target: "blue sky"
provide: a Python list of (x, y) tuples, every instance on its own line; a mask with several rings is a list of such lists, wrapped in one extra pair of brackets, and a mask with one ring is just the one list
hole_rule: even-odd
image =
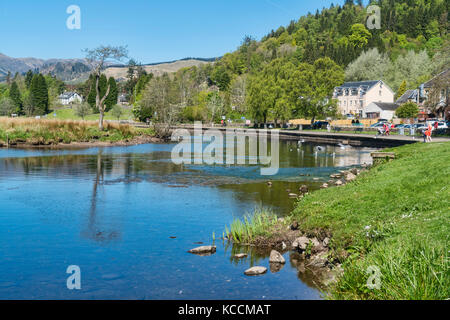
[[(0, 53), (15, 57), (58, 58), (83, 58), (82, 48), (94, 48), (100, 45), (128, 45), (130, 56), (143, 63), (148, 63), (173, 60), (188, 57), (202, 57), (207, 58), (220, 56), (237, 48), (245, 35), (250, 35), (259, 39), (270, 31), (297, 19), (309, 11), (314, 13), (318, 8), (329, 7), (332, 2), (342, 4), (344, 0), (223, 0), (219, 1), (209, 0), (167, 0), (163, 1), (149, 0), (69, 0), (47, 0), (43, 1), (29, 0), (0, 0)], [(65, 22), (69, 16), (65, 11), (69, 5), (78, 5), (81, 10), (81, 30), (68, 30)]]

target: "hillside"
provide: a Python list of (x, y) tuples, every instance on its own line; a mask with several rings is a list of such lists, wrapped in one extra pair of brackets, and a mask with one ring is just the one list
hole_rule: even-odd
[[(183, 60), (185, 59), (177, 61), (159, 64), (145, 65), (144, 68), (147, 73), (152, 73), (157, 76), (159, 76), (165, 73), (173, 73), (179, 70), (184, 68), (188, 68), (196, 66), (197, 67), (204, 64), (209, 63), (201, 60), (193, 59)], [(108, 77), (113, 77), (117, 80), (120, 81), (125, 79), (128, 71), (128, 67), (124, 66), (125, 67), (111, 67), (106, 69), (104, 73)]]

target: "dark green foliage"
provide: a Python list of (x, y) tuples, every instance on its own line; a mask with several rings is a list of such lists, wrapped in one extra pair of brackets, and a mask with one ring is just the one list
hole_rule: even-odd
[(412, 102), (408, 102), (399, 107), (396, 111), (396, 113), (397, 117), (406, 119), (407, 118), (416, 118), (419, 113), (419, 110), (418, 105)]
[(27, 89), (29, 89), (31, 85), (31, 82), (33, 77), (33, 73), (30, 69), (26, 74), (25, 78), (25, 82)]
[[(91, 82), (91, 88), (88, 97), (88, 102), (91, 106), (93, 110), (94, 113), (99, 113), (99, 110), (97, 109), (96, 102), (96, 94), (97, 96), (95, 85), (96, 87), (96, 80), (94, 76)], [(98, 86), (100, 94), (100, 99), (101, 99), (105, 96), (107, 89), (108, 82), (107, 77), (103, 74), (99, 77)]]
[(110, 89), (109, 93), (105, 101), (105, 105), (106, 107), (105, 111), (107, 111), (111, 110), (113, 106), (117, 104), (118, 98), (118, 90), (116, 82), (114, 78), (112, 77), (110, 77), (107, 85), (109, 85)]
[(22, 114), (23, 110), (23, 103), (21, 98), (21, 94), (18, 87), (17, 83), (14, 81), (11, 86), (10, 90), (9, 95), (15, 106), (16, 107), (15, 112), (17, 114)]
[(39, 115), (43, 115), (48, 113), (49, 101), (48, 89), (46, 81), (42, 74), (35, 74), (32, 79), (30, 87), (30, 94), (31, 104), (33, 108), (33, 114)]

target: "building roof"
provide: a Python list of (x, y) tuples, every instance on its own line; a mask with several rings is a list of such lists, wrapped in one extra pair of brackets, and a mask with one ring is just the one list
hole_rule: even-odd
[(407, 102), (410, 100), (417, 100), (418, 90), (408, 90), (395, 102), (398, 104), (402, 104)]
[(433, 87), (434, 83), (442, 79), (446, 79), (448, 82), (450, 78), (450, 69), (446, 69), (446, 70), (437, 75), (433, 78), (427, 82), (426, 81), (423, 85), (424, 88), (429, 88)]
[(387, 111), (395, 111), (400, 106), (396, 103), (390, 103), (376, 102), (371, 103), (374, 104), (377, 106), (381, 109)]
[(346, 89), (349, 88), (359, 88), (361, 87), (369, 89), (371, 88), (380, 82), (380, 80), (374, 80), (372, 81), (367, 81), (351, 82), (347, 82), (342, 85), (339, 87), (338, 88)]
[(392, 92), (393, 92), (391, 88), (381, 80), (372, 80), (368, 81), (348, 82), (346, 82), (340, 86), (335, 88), (335, 96), (339, 96), (343, 94), (344, 91), (350, 90), (354, 91), (361, 90), (360, 94), (365, 95), (367, 91), (371, 90), (374, 87), (379, 83), (381, 82), (387, 88)]
[(70, 99), (72, 96), (77, 95), (79, 94), (75, 92), (65, 92), (58, 97), (61, 99)]

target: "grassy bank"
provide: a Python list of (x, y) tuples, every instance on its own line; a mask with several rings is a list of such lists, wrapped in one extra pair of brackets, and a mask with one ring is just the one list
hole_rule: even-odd
[(61, 143), (88, 142), (114, 142), (129, 141), (137, 137), (144, 136), (151, 136), (155, 133), (148, 129), (139, 129), (126, 125), (105, 122), (105, 130), (101, 132), (98, 128), (98, 122), (93, 121), (53, 120), (41, 120), (22, 118), (0, 118), (0, 145), (7, 145), (8, 141), (10, 145), (20, 144), (39, 145), (56, 145)]
[[(334, 265), (342, 264), (344, 274), (326, 291), (329, 299), (450, 299), (449, 241), (450, 229), (450, 142), (444, 143), (425, 144), (421, 143), (386, 150), (397, 154), (396, 160), (379, 164), (361, 173), (356, 180), (341, 187), (335, 187), (314, 192), (299, 200), (293, 213), (282, 222), (278, 222), (269, 213), (257, 211), (253, 216), (242, 221), (237, 220), (225, 231), (229, 239), (235, 243), (250, 243), (255, 245), (274, 246), (282, 240), (287, 242), (300, 234), (305, 234), (311, 237), (327, 234), (331, 237), (329, 259)], [(374, 274), (374, 270), (380, 274), (379, 288), (369, 289), (368, 280)], [(299, 233), (285, 230), (294, 221), (299, 222)]]
[[(329, 297), (336, 299), (445, 299), (450, 298), (449, 250), (450, 218), (450, 143), (438, 143), (434, 144), (416, 144), (388, 150), (397, 153), (397, 159), (388, 163), (381, 164), (362, 174), (357, 181), (343, 187), (320, 190), (301, 200), (293, 213), (293, 217), (299, 221), (302, 229), (307, 232), (324, 229), (332, 234), (332, 247), (334, 254), (343, 264), (345, 272), (336, 285), (331, 289)], [(370, 276), (367, 272), (370, 265), (379, 268), (381, 275), (381, 289), (370, 290), (366, 284)]]
[[(76, 115), (74, 110), (69, 108), (64, 108), (66, 109), (60, 108), (62, 109), (57, 109), (53, 111), (47, 115), (48, 119), (63, 120), (82, 120), (82, 118)], [(133, 120), (133, 115), (131, 109), (127, 109), (123, 108), (123, 113), (120, 117), (120, 120)], [(99, 114), (91, 114), (86, 116), (84, 120), (91, 121), (99, 121)], [(113, 120), (118, 121), (117, 117), (113, 115), (114, 114), (110, 111), (105, 113), (105, 120)]]

